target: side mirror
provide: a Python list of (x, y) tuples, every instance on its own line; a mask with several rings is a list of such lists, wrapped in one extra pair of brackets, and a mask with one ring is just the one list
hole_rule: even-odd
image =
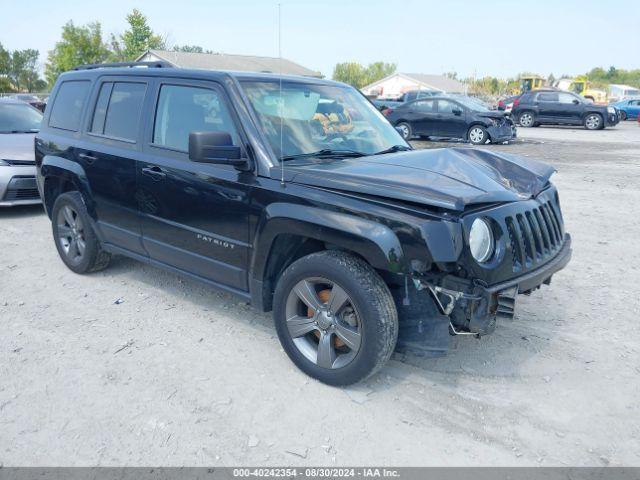
[(243, 159), (241, 147), (233, 145), (232, 137), (229, 133), (220, 131), (196, 131), (189, 134), (189, 159), (194, 162), (205, 163), (232, 165), (239, 168), (248, 168), (248, 163), (247, 159)]
[(454, 108), (452, 111), (453, 114), (457, 116), (458, 116), (462, 115), (463, 111), (462, 109), (458, 108)]
[(576, 105), (580, 104), (580, 101), (577, 99), (573, 99), (572, 103)]

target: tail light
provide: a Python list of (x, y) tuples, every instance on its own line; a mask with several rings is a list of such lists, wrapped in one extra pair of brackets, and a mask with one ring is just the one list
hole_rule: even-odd
[(389, 108), (387, 108), (383, 110), (382, 113), (385, 116), (387, 116), (393, 112), (393, 109)]
[(498, 103), (499, 108), (500, 107), (504, 107), (503, 108), (505, 107), (505, 102), (502, 100), (501, 99)]
[(514, 100), (513, 103), (512, 107), (515, 107), (519, 105), (520, 101), (520, 99), (518, 98)]

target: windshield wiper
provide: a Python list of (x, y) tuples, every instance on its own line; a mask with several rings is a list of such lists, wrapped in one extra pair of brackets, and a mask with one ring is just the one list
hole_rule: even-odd
[(393, 146), (388, 148), (384, 150), (377, 152), (371, 155), (378, 155), (390, 153), (394, 153), (402, 151), (407, 151), (412, 150), (412, 148), (402, 145), (395, 145)]
[(280, 160), (284, 161), (296, 159), (309, 158), (315, 158), (313, 157), (322, 158), (332, 157), (335, 158), (352, 158), (361, 157), (367, 154), (353, 150), (342, 150), (326, 149), (322, 149), (315, 152), (296, 154), (290, 155), (286, 155), (280, 158)]

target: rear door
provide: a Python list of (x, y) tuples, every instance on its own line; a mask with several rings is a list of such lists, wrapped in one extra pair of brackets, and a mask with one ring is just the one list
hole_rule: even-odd
[(560, 106), (557, 92), (539, 92), (536, 97), (535, 102), (538, 108), (538, 119), (543, 121), (552, 122), (559, 122), (561, 119), (561, 106)]
[(420, 100), (410, 103), (408, 106), (409, 113), (414, 131), (415, 134), (427, 136), (434, 134), (434, 125), (436, 118), (436, 113), (435, 102), (432, 100)]
[(85, 127), (85, 133), (76, 153), (78, 161), (84, 168), (89, 182), (95, 207), (98, 225), (104, 237), (105, 242), (138, 254), (145, 254), (141, 239), (140, 218), (137, 210), (136, 193), (136, 156), (140, 153), (141, 127), (141, 114), (148, 86), (148, 80), (140, 77), (102, 77), (97, 83), (91, 99), (90, 110)]
[(149, 111), (155, 112), (147, 126), (142, 158), (137, 164), (138, 191), (136, 195), (142, 218), (143, 244), (152, 260), (236, 291), (247, 291), (247, 269), (249, 250), (248, 204), (250, 187), (254, 178), (253, 172), (242, 172), (230, 166), (196, 163), (189, 160), (188, 153), (189, 133), (195, 131), (223, 131), (231, 134), (235, 145), (242, 145), (239, 123), (222, 87), (217, 82), (169, 79), (156, 81), (153, 88), (153, 105)]
[(463, 138), (466, 133), (466, 126), (465, 109), (458, 103), (450, 99), (438, 99), (437, 104), (436, 129), (438, 133), (436, 134), (444, 137)]
[(627, 111), (628, 109), (628, 116), (632, 118), (636, 118), (640, 113), (640, 100), (630, 100), (628, 106)]

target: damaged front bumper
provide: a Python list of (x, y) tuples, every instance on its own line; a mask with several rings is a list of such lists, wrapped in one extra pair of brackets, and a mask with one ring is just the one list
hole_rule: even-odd
[[(408, 320), (401, 323), (398, 343), (400, 351), (409, 350), (418, 353), (444, 354), (448, 349), (449, 335), (473, 335), (478, 337), (492, 333), (495, 329), (498, 319), (513, 319), (517, 294), (529, 294), (543, 284), (549, 284), (553, 275), (567, 265), (571, 258), (571, 237), (566, 234), (563, 244), (555, 256), (542, 266), (510, 280), (492, 285), (485, 285), (481, 282), (461, 278), (450, 275), (443, 277), (436, 282), (432, 282), (425, 279), (413, 278), (418, 293), (429, 292), (437, 311), (428, 312), (424, 305), (424, 298), (417, 302), (422, 311), (422, 315), (408, 315)], [(417, 295), (407, 304), (413, 302), (421, 296)]]

